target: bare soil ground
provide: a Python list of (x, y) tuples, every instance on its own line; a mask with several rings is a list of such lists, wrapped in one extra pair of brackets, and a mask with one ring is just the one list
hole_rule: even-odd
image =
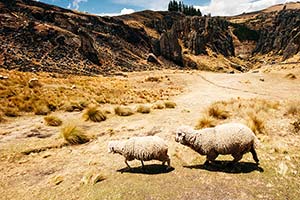
[[(60, 127), (50, 127), (45, 125), (42, 116), (26, 116), (10, 119), (6, 122), (0, 124), (0, 191), (2, 199), (153, 199), (283, 199), (297, 199), (300, 194), (299, 190), (300, 184), (300, 134), (293, 131), (291, 123), (295, 118), (285, 115), (285, 102), (300, 100), (300, 70), (296, 68), (288, 68), (284, 70), (266, 73), (227, 74), (193, 71), (156, 71), (137, 73), (129, 73), (128, 80), (143, 79), (147, 76), (161, 76), (168, 75), (175, 87), (183, 87), (183, 93), (169, 98), (177, 104), (175, 109), (152, 110), (149, 114), (136, 114), (127, 117), (109, 116), (107, 120), (101, 123), (87, 122), (83, 121), (81, 112), (68, 113), (61, 111), (53, 113), (65, 122), (73, 121), (90, 133), (96, 136), (92, 141), (82, 145), (64, 146), (64, 141), (59, 135)], [(275, 100), (280, 102), (280, 108), (274, 112), (274, 116), (266, 121), (267, 133), (258, 135), (261, 143), (258, 153), (261, 162), (259, 168), (255, 165), (250, 155), (246, 154), (241, 162), (231, 167), (226, 166), (226, 161), (231, 160), (231, 156), (220, 156), (217, 160), (223, 160), (212, 166), (203, 166), (205, 158), (174, 141), (174, 130), (180, 125), (195, 125), (202, 111), (213, 102), (221, 100), (225, 101), (233, 98)], [(154, 134), (163, 138), (169, 143), (169, 153), (173, 169), (168, 171), (156, 161), (145, 162), (146, 168), (142, 170), (138, 161), (129, 162), (133, 168), (130, 172), (126, 168), (123, 157), (107, 153), (107, 144), (109, 140), (128, 138), (132, 136)], [(293, 73), (297, 78), (292, 80), (285, 77), (289, 73)], [(144, 88), (148, 89), (162, 83), (157, 82)], [(108, 109), (113, 107), (106, 104)]]

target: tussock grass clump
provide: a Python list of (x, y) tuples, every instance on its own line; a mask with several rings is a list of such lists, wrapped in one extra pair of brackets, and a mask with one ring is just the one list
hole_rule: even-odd
[(300, 117), (300, 102), (294, 102), (290, 103), (287, 107), (286, 114), (295, 116), (299, 115)]
[(33, 110), (34, 110), (35, 115), (46, 115), (50, 113), (51, 112), (49, 108), (48, 109), (47, 105), (41, 104), (34, 106)]
[(17, 108), (12, 108), (10, 107), (5, 110), (4, 111), (4, 115), (8, 117), (16, 117), (20, 116), (20, 115)]
[(134, 114), (134, 112), (130, 107), (118, 106), (116, 107), (115, 107), (114, 111), (116, 112), (114, 113), (120, 116), (129, 116)]
[(59, 118), (55, 116), (45, 116), (44, 119), (46, 123), (46, 125), (51, 126), (58, 126), (62, 125), (62, 120)]
[(285, 76), (285, 77), (292, 80), (297, 79), (296, 75), (292, 74), (294, 73), (290, 73)]
[(145, 80), (147, 82), (161, 82), (161, 78), (156, 76), (148, 76), (150, 77), (146, 77)]
[(208, 109), (207, 111), (208, 115), (217, 119), (221, 119), (222, 120), (226, 119), (230, 117), (230, 115), (228, 111), (224, 110), (224, 108), (217, 104), (212, 104)]
[(69, 144), (74, 144), (72, 145), (78, 144), (82, 144), (88, 142), (90, 139), (86, 134), (83, 129), (80, 128), (75, 125), (71, 124), (67, 124), (69, 125), (65, 125), (61, 130), (61, 133), (63, 137)]
[(1, 111), (0, 113), (0, 123), (5, 121), (4, 116), (4, 115)]
[(165, 102), (165, 107), (168, 108), (175, 108), (176, 107), (176, 103), (171, 101), (165, 101), (164, 104)]
[(300, 116), (297, 120), (290, 124), (294, 125), (293, 126), (295, 134), (296, 133), (300, 132)]
[(160, 101), (157, 102), (153, 105), (153, 109), (164, 109), (165, 107), (165, 106), (164, 102)]
[(144, 114), (147, 114), (151, 112), (151, 108), (149, 106), (143, 105), (139, 105), (137, 109), (137, 112)]
[(217, 125), (217, 120), (214, 118), (208, 115), (203, 115), (198, 121), (195, 127), (196, 131), (197, 130), (205, 128), (214, 127)]
[(90, 106), (92, 107), (88, 107), (85, 111), (83, 115), (84, 120), (86, 121), (90, 120), (94, 122), (98, 122), (105, 121), (107, 118), (105, 112), (100, 109), (99, 107), (95, 106)]
[(263, 115), (256, 114), (252, 112), (250, 112), (249, 114), (248, 112), (248, 117), (247, 124), (250, 129), (255, 133), (257, 134), (260, 133), (264, 133), (265, 131), (265, 121), (264, 117), (261, 116)]

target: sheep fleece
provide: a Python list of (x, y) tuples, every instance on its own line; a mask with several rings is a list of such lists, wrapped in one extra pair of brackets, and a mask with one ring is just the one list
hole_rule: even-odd
[(202, 155), (206, 155), (213, 150), (219, 154), (232, 154), (240, 152), (244, 154), (249, 151), (252, 145), (256, 147), (258, 143), (258, 140), (255, 135), (251, 130), (251, 129), (246, 126), (242, 124), (236, 123), (226, 123), (228, 124), (219, 125), (213, 128), (207, 128), (197, 131), (193, 130), (192, 134), (188, 134), (192, 131), (187, 132), (187, 142), (194, 140), (194, 141), (187, 145), (189, 146)]
[(134, 160), (134, 159), (146, 161), (153, 160), (160, 160), (164, 161), (168, 157), (167, 153), (168, 149), (168, 147), (164, 140), (157, 136), (146, 136), (144, 137), (133, 137), (127, 140), (118, 142), (119, 141), (114, 141), (114, 146), (119, 149), (121, 149), (121, 154), (129, 161)]

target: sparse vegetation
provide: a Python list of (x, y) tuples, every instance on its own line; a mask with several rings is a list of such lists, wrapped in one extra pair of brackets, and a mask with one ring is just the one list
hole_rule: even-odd
[(292, 74), (294, 73), (290, 73), (285, 76), (285, 77), (292, 80), (297, 79), (296, 75)]
[(249, 114), (248, 112), (248, 117), (247, 124), (250, 129), (255, 133), (257, 134), (260, 133), (264, 133), (265, 131), (265, 121), (264, 117), (261, 116), (261, 115), (251, 112)]
[(176, 103), (171, 101), (165, 101), (165, 107), (168, 108), (175, 108), (176, 107)]
[(72, 145), (78, 144), (82, 144), (88, 142), (90, 139), (86, 134), (83, 129), (80, 128), (75, 125), (71, 124), (67, 124), (61, 129), (61, 133), (63, 137), (69, 144), (74, 144)]
[(20, 115), (17, 109), (16, 108), (12, 108), (8, 107), (10, 108), (6, 108), (6, 110), (4, 110), (4, 112), (5, 116), (10, 117), (16, 117), (20, 116)]
[(143, 105), (139, 105), (137, 108), (137, 112), (145, 114), (147, 114), (151, 112), (151, 108), (149, 106)]
[(299, 115), (300, 117), (300, 102), (291, 102), (287, 107), (287, 109), (286, 114), (295, 116)]
[(90, 106), (92, 107), (88, 107), (85, 111), (83, 115), (84, 120), (86, 121), (90, 120), (94, 122), (98, 122), (105, 121), (107, 117), (106, 116), (105, 112), (100, 109), (99, 107), (95, 106)]
[(0, 113), (0, 123), (5, 121), (4, 116), (4, 115), (1, 111)]
[(115, 110), (115, 114), (119, 115), (120, 116), (129, 116), (134, 114), (134, 111), (129, 107), (122, 106), (118, 106), (113, 110)]
[(62, 125), (62, 120), (59, 118), (55, 116), (45, 116), (44, 119), (47, 125), (50, 126), (58, 126)]
[(145, 78), (145, 81), (148, 82), (161, 82), (161, 78), (156, 76), (149, 76)]
[(290, 124), (294, 125), (293, 126), (295, 134), (296, 132), (297, 134), (300, 130), (300, 116), (297, 120)]
[(242, 99), (238, 98), (236, 99), (232, 99), (228, 101), (219, 101), (212, 104), (206, 109), (201, 117), (198, 121), (195, 127), (197, 129), (214, 126), (218, 124), (222, 123), (222, 121), (240, 121), (245, 123), (251, 128), (253, 132), (258, 133), (266, 133), (265, 125), (267, 118), (265, 118), (273, 112), (270, 111), (279, 109), (279, 102), (275, 101), (270, 101), (262, 99)]
[(164, 109), (165, 107), (165, 106), (164, 102), (160, 101), (157, 102), (153, 105), (153, 109)]
[(34, 113), (37, 115), (46, 115), (50, 113), (50, 109), (44, 104), (37, 104), (34, 108)]
[[(154, 88), (151, 86), (151, 88), (139, 87), (134, 87), (139, 80), (130, 81), (126, 79), (123, 80), (114, 78), (92, 77), (85, 76), (63, 75), (56, 74), (49, 76), (49, 73), (36, 73), (35, 76), (43, 87), (29, 87), (29, 80), (33, 78), (31, 73), (0, 69), (1, 74), (10, 78), (8, 79), (0, 79), (0, 89), (1, 93), (0, 98), (1, 111), (8, 116), (15, 116), (22, 115), (26, 113), (46, 114), (52, 111), (62, 110), (70, 112), (77, 111), (81, 111), (86, 108), (88, 104), (104, 104), (102, 103), (124, 105), (132, 103), (152, 103), (178, 93), (180, 89), (168, 87), (167, 89), (163, 84), (161, 84)], [(157, 81), (160, 76), (149, 76), (149, 80)]]
[(195, 127), (196, 131), (197, 130), (205, 128), (213, 127), (217, 125), (217, 120), (214, 118), (208, 115), (203, 115), (198, 121)]
[(208, 109), (207, 111), (208, 115), (217, 119), (221, 119), (222, 120), (226, 119), (230, 116), (229, 112), (224, 109), (224, 107), (218, 104), (212, 104)]

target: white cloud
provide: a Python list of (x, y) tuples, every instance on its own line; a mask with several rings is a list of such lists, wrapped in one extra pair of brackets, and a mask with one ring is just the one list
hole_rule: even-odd
[(145, 9), (158, 10), (166, 10), (169, 2), (171, 0), (133, 0), (112, 0), (112, 2), (119, 4), (129, 5), (133, 6), (137, 6)]
[(82, 2), (86, 2), (89, 0), (73, 0), (72, 4), (71, 6), (70, 2), (67, 8), (69, 9), (73, 9), (78, 10), (79, 8), (79, 4)]
[[(210, 4), (207, 6), (195, 6), (195, 7), (200, 9), (202, 13), (206, 14), (210, 13), (215, 16), (219, 15), (220, 16), (229, 16), (241, 14), (244, 12), (250, 12), (260, 10), (271, 6), (277, 4), (283, 3), (290, 2), (289, 0), (211, 0)], [(296, 1), (298, 0), (293, 0)]]
[(130, 14), (136, 11), (132, 9), (123, 8), (119, 13), (101, 13), (96, 15), (105, 16), (114, 16), (123, 15)]

